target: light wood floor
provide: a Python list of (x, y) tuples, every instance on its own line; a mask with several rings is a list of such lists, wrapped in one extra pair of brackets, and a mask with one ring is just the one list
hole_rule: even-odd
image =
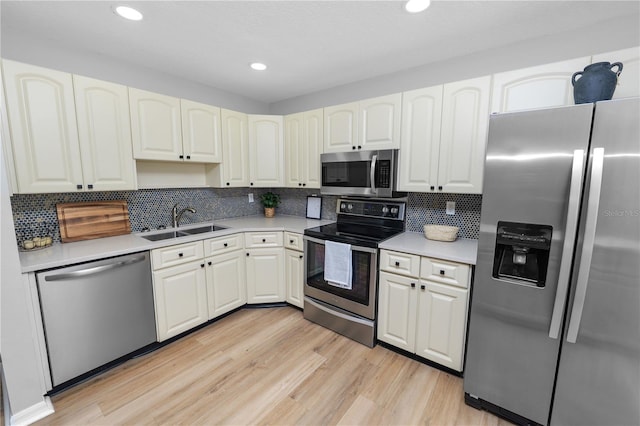
[(346, 425), (418, 425), (504, 425), (508, 423), (488, 413), (466, 406), (463, 401), (462, 379), (440, 371), (379, 346), (370, 349), (304, 319), (300, 311), (287, 307), (262, 309), (244, 309), (159, 350), (124, 364), (52, 398), (56, 412), (36, 424), (84, 425), (88, 424), (241, 425), (257, 424)]

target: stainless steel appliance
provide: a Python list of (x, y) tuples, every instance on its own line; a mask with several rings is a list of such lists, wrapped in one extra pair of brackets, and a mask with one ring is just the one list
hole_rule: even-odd
[(465, 398), (468, 404), (494, 411), (516, 422), (561, 425), (640, 425), (640, 181), (640, 98), (618, 100), (551, 109), (493, 115), (490, 120), (477, 265), (471, 306), (464, 382)]
[[(304, 235), (305, 270), (304, 301), (304, 317), (373, 348), (375, 342), (375, 329), (377, 290), (378, 244), (404, 230), (405, 202), (393, 201), (346, 199), (337, 199), (337, 222), (331, 224), (305, 230)], [(340, 287), (325, 280), (325, 241), (341, 243), (350, 245), (351, 259), (351, 288)]]
[(380, 150), (376, 151), (361, 151), (337, 153), (329, 153), (321, 154), (322, 171), (321, 194), (347, 196), (360, 196), (384, 198), (389, 197), (402, 197), (407, 193), (397, 193), (396, 188), (396, 183), (398, 156), (398, 150)]
[(148, 251), (37, 273), (37, 282), (53, 387), (55, 387), (128, 354), (156, 341), (155, 316), (150, 262)]

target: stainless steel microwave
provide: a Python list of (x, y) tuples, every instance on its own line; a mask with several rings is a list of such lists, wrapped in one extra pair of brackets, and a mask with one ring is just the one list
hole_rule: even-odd
[(347, 195), (385, 198), (406, 196), (406, 193), (398, 193), (396, 189), (397, 175), (398, 150), (379, 150), (375, 151), (363, 151), (321, 154), (322, 172), (321, 193), (327, 195), (338, 195), (343, 196)]

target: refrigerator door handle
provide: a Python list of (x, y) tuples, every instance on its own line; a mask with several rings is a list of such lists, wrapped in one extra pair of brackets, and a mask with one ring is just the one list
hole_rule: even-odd
[(576, 342), (585, 300), (592, 258), (594, 246), (602, 180), (603, 174), (604, 152), (604, 148), (595, 148), (593, 151), (593, 162), (592, 167), (588, 202), (587, 207), (583, 246), (580, 261), (580, 265), (577, 279), (576, 290), (567, 333), (567, 342), (572, 343)]
[(549, 332), (549, 337), (555, 339), (559, 337), (567, 294), (569, 285), (571, 266), (579, 215), (580, 198), (582, 190), (582, 176), (584, 164), (584, 150), (575, 150), (573, 156), (572, 170), (570, 183), (569, 200), (566, 219), (565, 234), (559, 273), (558, 281)]

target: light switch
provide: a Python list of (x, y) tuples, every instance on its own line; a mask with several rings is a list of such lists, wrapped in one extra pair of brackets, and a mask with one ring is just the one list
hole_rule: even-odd
[(446, 204), (446, 214), (449, 215), (455, 215), (455, 208), (456, 202), (454, 201), (447, 201)]

